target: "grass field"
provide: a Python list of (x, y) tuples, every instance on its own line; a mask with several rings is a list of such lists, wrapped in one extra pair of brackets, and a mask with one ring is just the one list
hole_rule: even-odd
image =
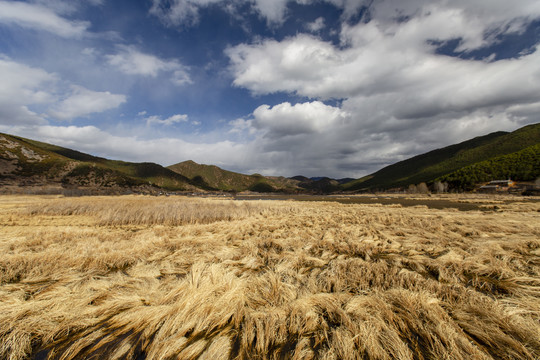
[(465, 211), (375, 204), (343, 204), (332, 202), (256, 201), (137, 196), (64, 198), (60, 197), (0, 196), (0, 359), (397, 359), (540, 359), (540, 202), (522, 201), (510, 202), (478, 197), (460, 200), (477, 204), (484, 210)]

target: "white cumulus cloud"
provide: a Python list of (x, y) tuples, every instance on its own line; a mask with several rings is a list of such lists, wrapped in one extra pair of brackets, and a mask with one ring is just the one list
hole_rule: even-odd
[[(430, 12), (437, 13), (454, 13), (466, 20), (462, 28), (456, 28), (455, 32), (461, 32), (464, 37), (464, 42), (473, 47), (484, 45), (486, 41), (494, 41), (494, 35), (521, 31), (523, 26), (540, 15), (540, 4), (534, 0), (521, 0), (517, 2), (510, 2), (503, 0), (476, 1), (458, 0), (449, 1), (443, 0), (391, 0), (385, 1), (372, 2), (370, 9), (372, 16), (382, 23), (394, 23), (397, 18), (415, 18), (426, 15)], [(490, 35), (483, 39), (486, 33), (481, 33), (482, 29), (489, 31)], [(440, 22), (440, 26), (444, 27), (446, 22)]]
[(60, 120), (68, 120), (116, 108), (128, 100), (125, 95), (112, 93), (107, 91), (102, 92), (90, 90), (84, 87), (72, 84), (66, 90), (57, 74), (49, 73), (42, 69), (28, 66), (14, 61), (6, 57), (0, 56), (0, 105), (0, 123), (16, 125), (27, 124), (42, 124), (47, 122), (50, 117)]
[(131, 75), (139, 75), (143, 76), (156, 77), (161, 73), (172, 73), (172, 82), (178, 85), (184, 85), (192, 82), (186, 68), (177, 59), (169, 60), (165, 60), (153, 55), (141, 52), (132, 46), (118, 46), (119, 51), (115, 54), (105, 56), (109, 64), (114, 66), (124, 73)]
[(165, 23), (171, 25), (191, 25), (196, 24), (199, 20), (199, 8), (208, 6), (212, 4), (223, 2), (225, 0), (171, 0), (173, 1), (165, 0), (152, 0), (152, 6), (150, 10), (150, 13), (160, 18)]
[(353, 81), (345, 74), (345, 78), (340, 79), (335, 72), (336, 68), (347, 66), (351, 60), (351, 56), (348, 51), (340, 51), (330, 44), (309, 35), (301, 34), (293, 38), (289, 38), (280, 42), (275, 40), (266, 40), (260, 43), (250, 44), (241, 44), (226, 50), (231, 62), (231, 67), (234, 77), (234, 85), (249, 89), (255, 94), (265, 94), (283, 91), (314, 97), (320, 96), (323, 92), (328, 92), (327, 98), (340, 95), (336, 88), (342, 88), (344, 80)]
[(306, 24), (306, 28), (311, 32), (315, 33), (321, 30), (325, 27), (325, 21), (323, 17), (318, 17), (317, 19), (310, 23)]
[(125, 95), (119, 94), (113, 94), (107, 91), (103, 92), (93, 91), (80, 86), (72, 85), (71, 88), (71, 93), (67, 94), (67, 97), (54, 105), (50, 111), (50, 115), (60, 120), (70, 120), (79, 117), (86, 116), (93, 113), (97, 113), (116, 108), (127, 100)]
[(78, 38), (83, 36), (91, 23), (84, 21), (73, 21), (60, 16), (52, 10), (42, 5), (37, 4), (33, 4), (17, 1), (0, 1), (0, 23), (11, 25), (16, 25), (25, 28), (43, 31), (47, 31), (62, 37), (71, 38)]
[(42, 115), (40, 115), (33, 111), (29, 110), (29, 106), (47, 104), (54, 100), (54, 95), (49, 92), (48, 88), (54, 85), (57, 80), (56, 76), (43, 70), (20, 64), (6, 57), (0, 56), (0, 98), (0, 124), (24, 124), (41, 123), (45, 121)]
[(263, 130), (267, 136), (272, 138), (297, 135), (302, 134), (308, 134), (327, 131), (346, 122), (349, 115), (338, 108), (326, 105), (319, 101), (300, 103), (293, 105), (287, 102), (276, 105), (272, 107), (268, 105), (260, 105), (253, 113), (253, 126), (258, 129)]
[(161, 116), (154, 115), (146, 118), (146, 121), (147, 125), (157, 124), (159, 125), (170, 126), (177, 123), (184, 122), (188, 121), (188, 115), (184, 114), (176, 114), (162, 120)]
[(283, 23), (286, 17), (288, 3), (293, 2), (301, 4), (307, 4), (315, 2), (315, 0), (216, 0), (153, 0), (150, 13), (158, 18), (167, 25), (175, 26), (188, 27), (197, 24), (200, 20), (199, 12), (201, 8), (205, 8), (214, 5), (220, 6), (226, 11), (232, 12), (241, 15), (240, 11), (242, 7), (248, 5), (272, 26)]

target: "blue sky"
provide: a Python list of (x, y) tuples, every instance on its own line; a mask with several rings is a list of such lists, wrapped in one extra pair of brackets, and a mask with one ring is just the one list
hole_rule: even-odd
[(245, 173), (292, 176), (360, 177), (408, 157), (494, 131), (510, 131), (540, 120), (540, 2), (525, 0), (455, 1), (385, 0), (65, 0), (0, 1), (0, 131), (61, 145), (103, 157), (132, 161), (150, 161), (168, 165), (189, 159)]

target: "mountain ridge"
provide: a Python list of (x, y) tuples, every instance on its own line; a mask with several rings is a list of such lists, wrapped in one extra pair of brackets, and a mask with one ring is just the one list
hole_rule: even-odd
[(199, 164), (190, 159), (167, 167), (169, 169), (185, 176), (190, 179), (193, 183), (207, 186), (215, 190), (238, 192), (246, 191), (267, 192), (277, 192), (275, 191), (288, 192), (293, 191), (296, 187), (294, 182), (287, 181), (284, 177), (266, 177), (259, 174), (248, 175), (225, 170), (214, 165)]
[(342, 189), (349, 191), (370, 190), (376, 189), (381, 190), (397, 187), (405, 187), (411, 184), (417, 184), (423, 182), (431, 182), (440, 177), (476, 163), (488, 160), (495, 157), (510, 154), (521, 150), (526, 147), (535, 145), (540, 142), (540, 123), (527, 125), (512, 132), (504, 132), (500, 131), (477, 137), (452, 145), (427, 152), (393, 164), (385, 167), (372, 174), (345, 184)]
[(154, 192), (160, 189), (177, 191), (186, 190), (199, 190), (187, 178), (157, 164), (148, 162), (142, 163), (133, 163), (117, 160), (111, 160), (91, 155), (74, 150), (17, 136), (0, 133), (0, 183), (5, 186), (55, 186), (65, 188), (91, 188), (95, 190), (111, 190), (131, 189), (140, 192)]

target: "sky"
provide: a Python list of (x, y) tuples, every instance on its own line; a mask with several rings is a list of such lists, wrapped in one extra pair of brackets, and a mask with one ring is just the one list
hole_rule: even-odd
[(422, 153), (496, 131), (510, 131), (540, 121), (540, 4), (538, 0), (165, 0), (56, 0), (0, 1), (0, 132), (31, 138), (112, 159), (138, 162), (151, 161), (165, 166), (189, 160), (247, 174), (294, 176), (362, 177), (385, 166)]

